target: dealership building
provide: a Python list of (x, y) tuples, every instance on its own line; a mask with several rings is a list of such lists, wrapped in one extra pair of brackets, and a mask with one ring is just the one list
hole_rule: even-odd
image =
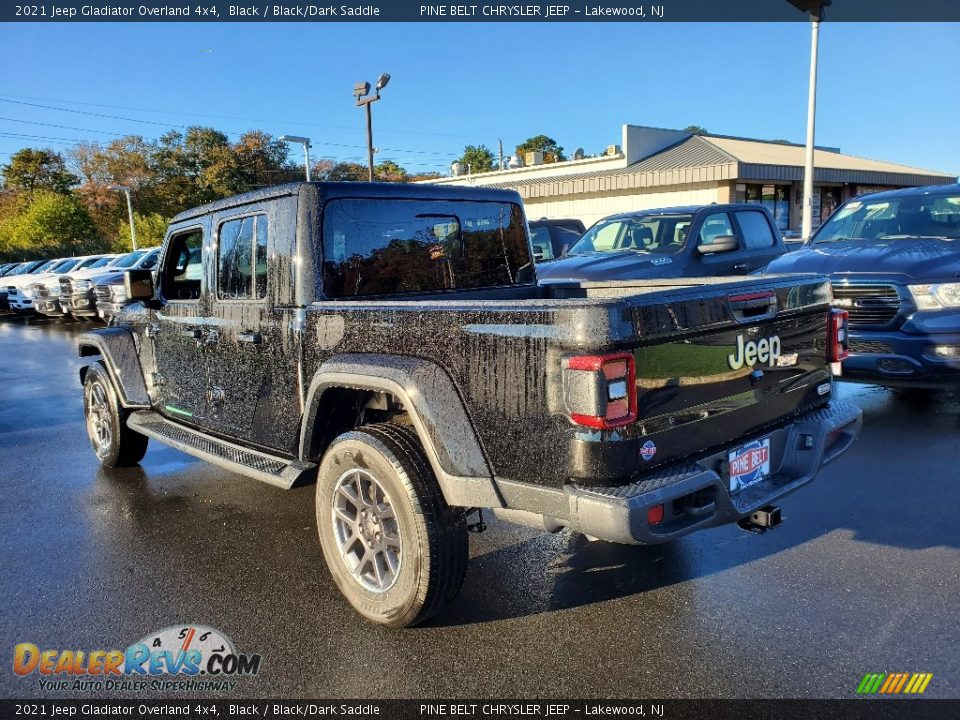
[[(623, 125), (621, 145), (612, 145), (603, 156), (544, 164), (541, 153), (528, 153), (523, 167), (473, 175), (463, 174), (428, 182), (443, 184), (466, 184), (518, 190), (524, 201), (528, 218), (578, 218), (588, 225), (605, 216), (626, 211), (675, 206), (735, 202), (758, 202), (767, 206), (784, 232), (799, 230), (801, 223), (805, 150), (803, 145), (640, 126)], [(818, 226), (840, 202), (860, 194), (901, 187), (956, 183), (956, 176), (897, 164), (845, 155), (837, 148), (818, 147), (815, 152), (813, 225)]]

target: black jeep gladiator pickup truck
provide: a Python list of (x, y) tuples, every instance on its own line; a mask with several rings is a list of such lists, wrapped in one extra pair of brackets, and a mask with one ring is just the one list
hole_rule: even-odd
[(352, 605), (367, 618), (396, 628), (424, 621), (456, 595), (465, 576), (470, 518), (489, 508), (618, 543), (659, 543), (726, 522), (771, 526), (779, 521), (775, 500), (810, 481), (820, 467), (846, 451), (859, 431), (862, 415), (856, 406), (831, 401), (831, 363), (843, 359), (845, 312), (831, 309), (829, 284), (819, 276), (537, 284), (521, 200), (515, 192), (457, 187), (353, 183), (297, 183), (250, 193), (179, 214), (170, 225), (154, 281), (150, 271), (127, 271), (126, 294), (133, 302), (105, 328), (80, 336), (79, 354), (99, 360), (81, 369), (88, 434), (101, 464), (111, 467), (137, 463), (151, 438), (250, 477), (284, 488), (315, 479), (319, 542), (333, 578)]

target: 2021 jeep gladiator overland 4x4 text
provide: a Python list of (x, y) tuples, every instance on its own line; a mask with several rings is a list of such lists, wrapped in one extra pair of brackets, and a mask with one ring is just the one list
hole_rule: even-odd
[(849, 448), (861, 425), (859, 408), (831, 400), (831, 367), (843, 354), (844, 312), (830, 310), (829, 284), (817, 276), (536, 284), (526, 223), (517, 193), (473, 188), (353, 183), (300, 183), (257, 191), (179, 214), (168, 228), (155, 283), (149, 271), (127, 272), (127, 297), (136, 299), (105, 328), (79, 337), (80, 356), (100, 359), (81, 369), (88, 434), (101, 463), (109, 467), (138, 463), (150, 438), (283, 489), (316, 479), (316, 517), (322, 551), (337, 586), (363, 616), (389, 626), (423, 622), (458, 592), (468, 564), (467, 515), (491, 507), (619, 543), (658, 543), (722, 523), (776, 524), (774, 500), (810, 481), (819, 468)]

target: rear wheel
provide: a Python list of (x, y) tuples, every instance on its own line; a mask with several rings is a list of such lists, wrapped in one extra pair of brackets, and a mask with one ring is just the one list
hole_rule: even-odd
[(317, 524), (321, 546), (330, 571), (341, 592), (359, 613), (371, 621), (392, 627), (403, 627), (424, 622), (457, 595), (464, 579), (468, 557), (468, 537), (462, 513), (446, 505), (415, 432), (410, 427), (388, 424), (366, 426), (343, 434), (330, 445), (319, 467), (316, 497)]
[(126, 419), (129, 413), (121, 407), (108, 374), (101, 361), (88, 367), (84, 382), (84, 411), (88, 436), (100, 463), (107, 467), (122, 467), (135, 465), (144, 457), (147, 448), (148, 438), (128, 428), (126, 424)]

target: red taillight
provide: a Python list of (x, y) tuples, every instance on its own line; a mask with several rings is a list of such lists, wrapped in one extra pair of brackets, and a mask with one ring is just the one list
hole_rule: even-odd
[(647, 517), (649, 525), (655, 525), (661, 523), (664, 517), (664, 504), (659, 504), (649, 508)]
[(848, 357), (848, 325), (849, 315), (846, 310), (832, 309), (829, 316), (827, 346), (827, 361), (832, 362), (840, 362)]
[(575, 356), (567, 359), (566, 391), (566, 398), (571, 420), (576, 424), (599, 429), (611, 429), (632, 423), (637, 418), (637, 398), (634, 359), (631, 353), (612, 353), (603, 355)]

